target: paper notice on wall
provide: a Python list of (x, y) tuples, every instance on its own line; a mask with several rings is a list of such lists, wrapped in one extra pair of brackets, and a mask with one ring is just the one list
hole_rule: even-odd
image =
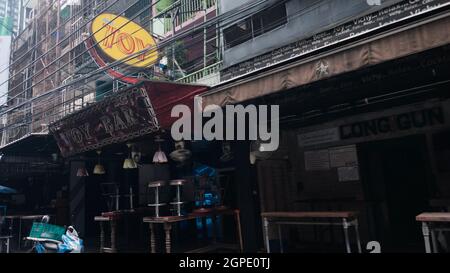
[(328, 150), (319, 150), (315, 151), (309, 151), (305, 152), (305, 170), (308, 171), (329, 170), (330, 168), (330, 161), (329, 154)]
[(356, 145), (351, 145), (349, 146), (345, 146), (329, 149), (330, 157), (330, 164), (331, 168), (348, 167), (357, 166), (358, 164), (357, 150)]
[(339, 182), (352, 181), (358, 181), (360, 180), (359, 169), (357, 166), (352, 166), (354, 167), (341, 167), (337, 169), (338, 171)]
[(321, 130), (305, 133), (298, 135), (298, 143), (300, 147), (304, 147), (318, 145), (333, 142), (340, 141), (339, 130), (338, 128), (329, 128), (331, 129), (327, 129)]

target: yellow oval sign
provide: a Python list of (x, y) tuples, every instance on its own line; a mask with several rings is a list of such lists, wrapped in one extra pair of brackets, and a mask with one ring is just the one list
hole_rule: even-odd
[(91, 28), (94, 40), (99, 48), (109, 57), (116, 61), (126, 58), (145, 49), (151, 49), (146, 53), (135, 57), (126, 61), (125, 63), (131, 66), (140, 68), (147, 67), (155, 63), (158, 58), (158, 54), (154, 38), (143, 28), (127, 18), (108, 13), (105, 13), (98, 16), (93, 20)]

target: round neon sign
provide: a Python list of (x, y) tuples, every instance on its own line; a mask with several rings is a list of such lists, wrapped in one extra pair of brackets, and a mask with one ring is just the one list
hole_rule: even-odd
[(108, 13), (97, 16), (91, 24), (91, 30), (93, 34), (93, 38), (99, 49), (108, 57), (115, 61), (121, 60), (146, 49), (152, 49), (147, 52), (125, 61), (126, 64), (133, 67), (142, 68), (153, 65), (158, 60), (158, 54), (155, 40), (150, 33), (140, 26), (127, 18)]

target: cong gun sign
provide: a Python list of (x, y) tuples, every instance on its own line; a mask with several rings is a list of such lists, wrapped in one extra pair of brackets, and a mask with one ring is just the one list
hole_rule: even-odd
[(340, 126), (340, 137), (342, 140), (367, 137), (374, 137), (385, 134), (414, 130), (418, 130), (435, 126), (444, 125), (445, 123), (445, 113), (441, 106), (414, 111), (406, 112), (391, 116), (385, 116), (369, 120), (360, 121)]

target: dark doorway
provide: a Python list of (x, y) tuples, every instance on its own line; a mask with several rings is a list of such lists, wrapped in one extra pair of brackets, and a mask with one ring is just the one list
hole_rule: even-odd
[(374, 224), (373, 236), (382, 243), (385, 252), (412, 252), (422, 250), (423, 244), (420, 227), (415, 220), (415, 216), (427, 209), (429, 188), (432, 185), (429, 162), (427, 154), (425, 136), (419, 135), (402, 138), (361, 144), (360, 149), (363, 177), (366, 199), (372, 204), (370, 217)]

